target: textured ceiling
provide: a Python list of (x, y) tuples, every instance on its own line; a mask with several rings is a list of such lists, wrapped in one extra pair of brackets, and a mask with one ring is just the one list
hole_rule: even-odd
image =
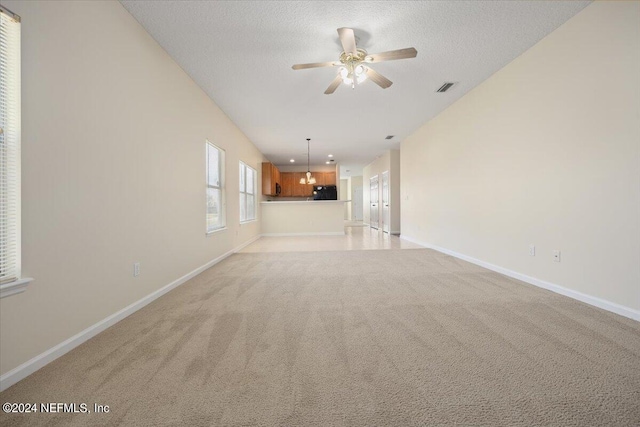
[[(306, 163), (306, 137), (311, 138), (311, 164), (323, 163), (331, 152), (343, 168), (358, 171), (389, 148), (397, 148), (401, 140), (584, 8), (589, 1), (441, 1), (196, 1), (140, 1), (120, 0), (123, 5), (272, 162), (285, 165), (293, 157), (299, 163)], [(337, 72), (335, 67), (293, 71), (292, 64), (337, 60), (341, 51), (337, 33), (339, 27), (354, 27), (359, 46), (372, 53), (409, 47), (417, 48), (417, 58), (375, 64), (373, 68), (395, 83), (385, 91), (369, 81), (353, 89), (342, 84), (332, 96), (322, 94)], [(434, 91), (445, 81), (459, 82), (449, 92), (441, 94)], [(385, 140), (386, 135), (396, 135), (391, 141)]]

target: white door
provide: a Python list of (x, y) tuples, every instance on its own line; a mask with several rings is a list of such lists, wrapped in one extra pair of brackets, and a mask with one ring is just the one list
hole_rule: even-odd
[(373, 228), (378, 229), (379, 225), (379, 205), (378, 207), (379, 198), (378, 175), (370, 178), (370, 226)]
[(363, 186), (353, 188), (352, 199), (352, 205), (353, 213), (352, 211), (353, 220), (359, 221), (363, 221)]
[(389, 200), (389, 171), (382, 172), (382, 228), (384, 232), (389, 233), (390, 231), (390, 223)]

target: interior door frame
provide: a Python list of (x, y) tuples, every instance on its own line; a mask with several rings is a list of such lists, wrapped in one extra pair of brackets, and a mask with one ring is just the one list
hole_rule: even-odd
[[(381, 202), (379, 203), (380, 207), (381, 215), (382, 231), (386, 233), (390, 233), (390, 194), (389, 171), (385, 171), (381, 173), (382, 181), (382, 185), (380, 186), (381, 192)], [(385, 188), (385, 179), (386, 181), (386, 191)]]
[[(379, 177), (377, 174), (369, 178), (371, 179), (369, 180), (370, 198), (370, 219), (369, 223), (370, 227), (375, 229), (379, 229), (379, 198), (380, 200), (379, 194), (380, 190), (379, 183)], [(374, 191), (372, 185), (375, 180), (375, 192)], [(373, 214), (375, 211), (375, 223)], [(375, 202), (373, 197), (374, 193), (375, 195)]]

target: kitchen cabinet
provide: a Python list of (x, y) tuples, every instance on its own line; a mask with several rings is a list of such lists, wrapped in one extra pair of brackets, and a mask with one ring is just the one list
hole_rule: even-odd
[(312, 172), (313, 177), (315, 177), (316, 181), (316, 185), (321, 186), (336, 185), (336, 176), (335, 172)]
[(292, 195), (295, 197), (311, 197), (313, 194), (313, 186), (308, 184), (301, 184), (300, 182), (301, 178), (306, 180), (306, 172), (294, 172), (293, 175), (294, 179), (293, 186), (294, 186)]
[[(282, 188), (280, 196), (285, 197), (313, 197), (313, 185), (303, 184), (299, 183), (302, 178), (306, 179), (306, 172), (284, 172), (280, 174), (279, 182)], [(316, 178), (316, 185), (336, 185), (336, 176), (335, 172), (312, 172), (312, 176)]]
[(317, 185), (329, 186), (330, 185), (336, 185), (336, 173), (334, 172), (316, 172), (312, 174), (316, 177)]
[(262, 162), (262, 194), (265, 195), (273, 196), (277, 195), (276, 190), (276, 184), (280, 184), (281, 175), (279, 171), (276, 166), (269, 162)]
[(313, 172), (312, 175), (316, 180), (316, 184), (314, 185), (322, 186), (326, 185), (325, 180), (325, 173), (323, 172)]
[(289, 172), (282, 172), (280, 175), (281, 183), (280, 181), (281, 187), (281, 192), (280, 196), (285, 197), (293, 197), (293, 188), (294, 178), (293, 173)]
[(324, 181), (325, 179), (324, 185), (337, 185), (336, 180), (336, 172), (325, 172), (324, 175)]

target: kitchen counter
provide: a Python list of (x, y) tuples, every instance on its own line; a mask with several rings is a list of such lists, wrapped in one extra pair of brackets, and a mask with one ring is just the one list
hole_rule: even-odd
[(287, 200), (283, 201), (261, 201), (262, 235), (267, 236), (323, 235), (344, 235), (344, 204), (350, 200)]
[(276, 200), (271, 201), (262, 201), (261, 204), (296, 204), (319, 203), (338, 203), (342, 204), (347, 202), (351, 202), (351, 200), (282, 200), (284, 201)]

